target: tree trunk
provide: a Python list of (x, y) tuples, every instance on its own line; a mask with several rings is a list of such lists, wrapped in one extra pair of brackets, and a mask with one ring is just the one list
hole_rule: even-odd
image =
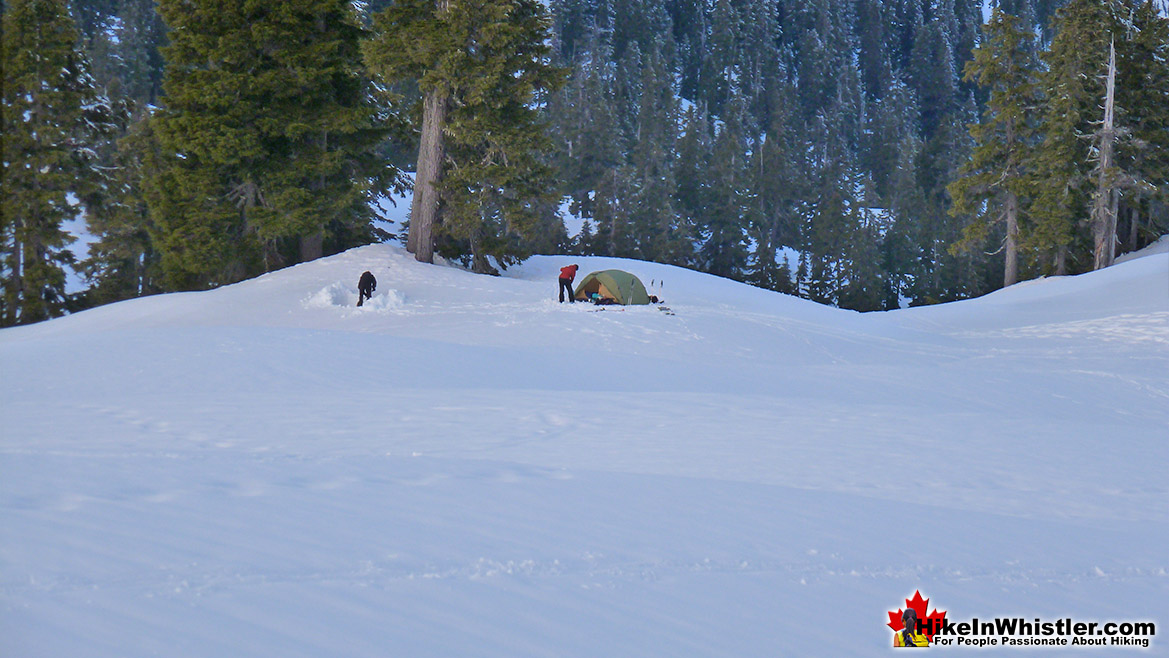
[(473, 236), (471, 240), (472, 260), (472, 272), (480, 274), (486, 274), (496, 276), (500, 274), (499, 270), (492, 266), (486, 255), (482, 253), (478, 246), (478, 239)]
[(615, 257), (619, 254), (617, 252), (618, 234), (618, 213), (615, 207), (616, 204), (614, 200), (617, 196), (617, 171), (615, 168), (610, 171), (610, 176), (612, 183), (609, 197), (606, 201), (610, 217), (609, 230), (609, 257)]
[(1006, 201), (1006, 225), (1007, 229), (1004, 277), (1004, 287), (1008, 287), (1016, 283), (1018, 279), (1018, 247), (1019, 227), (1018, 218), (1019, 208), (1018, 197), (1012, 193), (1008, 193)]
[(1138, 244), (1139, 238), (1140, 219), (1139, 198), (1135, 201), (1131, 209), (1131, 217), (1128, 243), (1126, 244), (1128, 251), (1135, 251), (1141, 246)]
[[(1005, 213), (1006, 233), (1004, 275), (1004, 287), (1008, 287), (1018, 282), (1018, 249), (1019, 227), (1019, 198), (1011, 189), (1009, 181), (1019, 176), (1019, 170), (1010, 163), (1015, 157), (1009, 155), (1008, 168), (1004, 177), (1008, 180), (1006, 186)], [(1016, 143), (1016, 133), (1014, 120), (1008, 120), (1006, 127), (1006, 147), (1009, 153), (1015, 152), (1018, 147)]]
[(1115, 51), (1113, 46), (1110, 52), (1110, 60), (1106, 91), (1104, 122), (1100, 132), (1100, 157), (1098, 183), (1092, 210), (1092, 219), (1094, 243), (1094, 269), (1098, 270), (1114, 264), (1117, 223), (1116, 212), (1118, 197), (1117, 183), (1111, 171), (1114, 139), (1114, 97), (1115, 75)]
[[(300, 262), (306, 262), (318, 259), (323, 256), (324, 226), (328, 220), (322, 217), (320, 221), (323, 226), (313, 233), (299, 236)], [(322, 160), (328, 157), (328, 132), (324, 130), (318, 137), (317, 141), (318, 155)], [(318, 195), (323, 194), (326, 187), (325, 175), (323, 171), (310, 184), (311, 189)], [(317, 17), (317, 27), (320, 32), (325, 32), (324, 15), (320, 13)]]
[(42, 291), (38, 287), (43, 287), (43, 277), (38, 270), (40, 252), (39, 239), (30, 233), (22, 243), (22, 274), (19, 285), (20, 302), (18, 324), (31, 324), (48, 318), (43, 312)]
[[(24, 305), (25, 263), (24, 241), (14, 231), (14, 260), (13, 265), (14, 269), (12, 277), (8, 311), (9, 315), (7, 324), (10, 326), (20, 324)], [(25, 220), (18, 220), (18, 225)]]
[(424, 97), (421, 140), (410, 217), (410, 228), (408, 237), (407, 250), (415, 254), (417, 261), (428, 263), (433, 263), (433, 230), (438, 221), (439, 194), (436, 186), (441, 177), (445, 147), (443, 134), (448, 100), (446, 94), (437, 90), (429, 90)]
[(305, 236), (299, 237), (300, 262), (307, 262), (321, 258), (323, 254), (324, 231), (320, 230), (313, 234)]

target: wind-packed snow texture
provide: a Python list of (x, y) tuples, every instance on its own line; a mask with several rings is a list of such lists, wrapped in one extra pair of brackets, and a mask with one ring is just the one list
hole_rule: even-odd
[[(887, 614), (918, 590), (953, 619), (1002, 616), (1159, 621), (1154, 655), (1169, 643), (1169, 260), (1164, 250), (1092, 274), (1025, 283), (973, 301), (877, 314), (855, 314), (669, 266), (602, 258), (536, 257), (496, 278), (415, 262), (399, 248), (377, 244), (217, 290), (137, 299), (0, 334), (0, 655), (17, 657), (258, 656), (863, 656), (892, 646)], [(631, 270), (675, 311), (556, 304), (556, 272), (574, 260), (586, 272), (613, 267)], [(374, 299), (357, 309), (356, 280), (368, 268), (379, 280)]]

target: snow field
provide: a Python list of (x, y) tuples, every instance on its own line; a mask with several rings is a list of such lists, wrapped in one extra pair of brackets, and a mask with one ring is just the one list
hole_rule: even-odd
[[(1025, 283), (975, 301), (882, 314), (848, 313), (667, 266), (614, 259), (536, 257), (496, 279), (414, 262), (396, 247), (370, 246), (217, 290), (137, 299), (0, 335), (0, 656), (623, 656), (868, 655), (892, 645), (886, 617), (917, 590), (954, 615), (1167, 620), (1169, 519), (1169, 258), (1163, 250), (1095, 274)], [(573, 260), (586, 272), (618, 266), (656, 283), (676, 317), (643, 306), (603, 312), (555, 302), (557, 270)], [(367, 268), (379, 279), (374, 299), (356, 308), (356, 277)], [(1163, 638), (1149, 653), (1167, 654)]]

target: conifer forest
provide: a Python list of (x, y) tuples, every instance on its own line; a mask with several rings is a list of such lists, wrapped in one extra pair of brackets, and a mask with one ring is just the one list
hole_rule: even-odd
[[(1169, 3), (1161, 0), (399, 0), (3, 0), (3, 170), (0, 224), (0, 326), (31, 323), (104, 303), (162, 292), (209, 289), (376, 241), (397, 240), (420, 260), (447, 259), (491, 275), (533, 254), (604, 255), (673, 264), (848, 309), (873, 311), (967, 299), (1033, 277), (1090, 272), (1169, 233)], [(387, 233), (377, 214), (397, 194), (409, 200), (409, 222)], [(92, 241), (80, 259), (70, 229), (80, 215)], [(68, 271), (84, 276), (84, 290), (66, 290)]]

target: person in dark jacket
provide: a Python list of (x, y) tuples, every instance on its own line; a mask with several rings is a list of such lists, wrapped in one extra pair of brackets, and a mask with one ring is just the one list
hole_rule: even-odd
[(570, 303), (574, 303), (574, 294), (572, 284), (578, 269), (578, 265), (575, 264), (561, 268), (559, 279), (559, 302), (563, 303), (565, 300), (565, 291), (567, 290), (568, 299)]
[(376, 289), (376, 279), (370, 271), (365, 271), (360, 277), (358, 286), (359, 296), (357, 306), (362, 307), (364, 299), (371, 299), (373, 291)]

